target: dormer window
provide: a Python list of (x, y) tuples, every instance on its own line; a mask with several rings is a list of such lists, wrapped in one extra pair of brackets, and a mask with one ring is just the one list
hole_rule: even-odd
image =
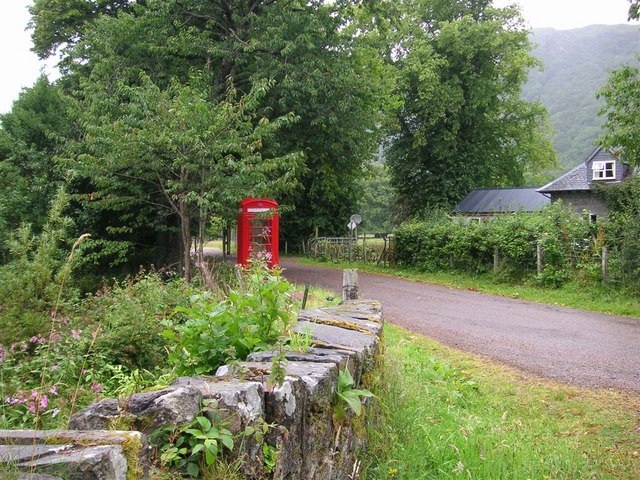
[(615, 161), (597, 161), (592, 163), (593, 180), (598, 180), (615, 179)]

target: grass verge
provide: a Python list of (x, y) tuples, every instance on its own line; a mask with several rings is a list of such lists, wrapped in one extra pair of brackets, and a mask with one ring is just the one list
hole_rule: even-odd
[(470, 290), (553, 305), (569, 307), (610, 314), (640, 318), (640, 299), (626, 295), (613, 287), (594, 285), (587, 285), (577, 282), (567, 284), (560, 288), (547, 288), (525, 283), (521, 284), (507, 283), (500, 281), (499, 277), (488, 275), (474, 275), (470, 273), (428, 272), (421, 272), (407, 268), (378, 266), (359, 262), (349, 263), (333, 263), (321, 262), (305, 257), (298, 257), (301, 263), (337, 269), (354, 268), (364, 272), (386, 275), (461, 289)]
[(385, 327), (385, 350), (379, 376), (372, 386), (379, 405), (370, 423), (369, 446), (363, 462), (363, 478), (380, 480), (389, 479), (438, 479), (461, 478), (496, 479), (640, 479), (640, 436), (638, 431), (640, 419), (640, 400), (617, 392), (587, 390), (550, 383), (454, 350), (387, 323)]

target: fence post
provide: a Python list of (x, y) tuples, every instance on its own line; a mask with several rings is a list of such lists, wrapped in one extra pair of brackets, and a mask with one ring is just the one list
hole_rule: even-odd
[(499, 251), (497, 247), (494, 249), (493, 266), (493, 273), (496, 274), (498, 273), (499, 265)]
[(358, 295), (358, 276), (357, 269), (344, 269), (343, 272), (343, 301), (348, 300), (352, 300), (357, 299)]
[(607, 246), (603, 246), (602, 251), (602, 283), (603, 285), (608, 283), (608, 250)]
[(540, 241), (537, 241), (536, 246), (537, 266), (537, 274), (539, 275), (541, 274), (543, 269), (542, 256), (542, 246)]
[(363, 228), (363, 260), (365, 264), (367, 261), (366, 239), (366, 232)]

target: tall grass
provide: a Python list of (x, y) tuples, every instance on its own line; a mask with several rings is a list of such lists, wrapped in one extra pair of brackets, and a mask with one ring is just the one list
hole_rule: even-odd
[(549, 383), (444, 347), (423, 337), (411, 334), (397, 327), (386, 325), (385, 330), (386, 349), (380, 373), (372, 388), (378, 397), (379, 407), (369, 427), (370, 446), (363, 464), (363, 479), (438, 479), (461, 478), (494, 479), (640, 479), (640, 441), (638, 430), (640, 400), (609, 391), (591, 391)]

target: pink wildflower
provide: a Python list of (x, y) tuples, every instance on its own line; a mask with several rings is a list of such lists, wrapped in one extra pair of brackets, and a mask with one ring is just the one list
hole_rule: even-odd
[(60, 340), (61, 338), (60, 334), (56, 333), (52, 333), (50, 337), (50, 341), (52, 342), (56, 342)]
[(49, 391), (52, 395), (57, 396), (59, 395), (56, 385), (54, 385), (50, 387)]
[(96, 382), (95, 382), (91, 384), (91, 389), (96, 395), (97, 396), (104, 390), (104, 386)]
[(48, 406), (48, 398), (46, 394), (43, 394), (40, 398), (40, 406), (42, 409), (46, 409)]
[(56, 371), (59, 367), (59, 365), (57, 364), (53, 365), (50, 368), (51, 371)]
[(36, 399), (38, 397), (38, 393), (35, 389), (31, 391), (31, 399)]
[(57, 314), (58, 313), (54, 310), (55, 311), (51, 311), (51, 318), (55, 318)]
[(77, 340), (78, 339), (80, 338), (80, 334), (83, 332), (80, 330), (78, 330), (72, 329), (71, 332), (72, 337)]
[(30, 401), (28, 411), (31, 413), (35, 413), (36, 411), (36, 405), (34, 401)]

